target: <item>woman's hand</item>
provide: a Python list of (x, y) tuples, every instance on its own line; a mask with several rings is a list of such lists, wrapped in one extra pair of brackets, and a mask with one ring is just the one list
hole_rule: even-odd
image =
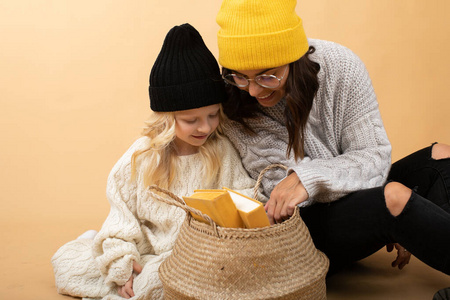
[(297, 205), (307, 200), (309, 196), (306, 190), (295, 172), (293, 172), (288, 176), (281, 181), (277, 185), (273, 190), (270, 197), (269, 201), (265, 204), (265, 209), (269, 218), (270, 224), (280, 223), (292, 216)]
[(398, 266), (400, 270), (408, 264), (410, 260), (411, 255), (412, 254), (399, 244), (397, 243), (393, 243), (395, 244), (390, 244), (386, 245), (387, 252), (391, 252), (394, 248), (397, 249), (397, 258), (391, 264), (394, 268)]
[[(134, 274), (132, 274), (129, 280), (124, 284), (126, 285), (120, 286), (117, 289), (117, 290), (120, 296), (125, 298), (128, 299), (135, 296), (134, 293), (133, 288), (133, 284)], [(142, 266), (136, 262), (134, 260), (133, 263), (133, 273), (140, 274), (142, 270)]]

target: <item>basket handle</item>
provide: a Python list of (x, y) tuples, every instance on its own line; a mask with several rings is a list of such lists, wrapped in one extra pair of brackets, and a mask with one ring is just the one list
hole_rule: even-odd
[(274, 164), (269, 165), (262, 170), (259, 175), (256, 182), (254, 190), (254, 199), (257, 199), (258, 191), (263, 178), (264, 174), (271, 169), (279, 167), (285, 170), (289, 169), (287, 167), (281, 164), (277, 163), (276, 163)]
[[(156, 185), (152, 185), (148, 187), (148, 188), (151, 195), (156, 199), (167, 204), (176, 206), (186, 211), (186, 212), (195, 214), (200, 216), (206, 220), (210, 224), (213, 229), (215, 234), (219, 236), (217, 229), (217, 225), (208, 215), (201, 212), (201, 211), (191, 207), (186, 204), (183, 199), (179, 197), (171, 192), (165, 189), (161, 188)], [(169, 198), (162, 197), (154, 192), (155, 191), (160, 192), (166, 194)]]
[[(195, 214), (200, 216), (206, 220), (210, 224), (214, 232), (218, 237), (219, 235), (217, 228), (217, 224), (206, 214), (198, 210), (187, 205), (184, 200), (171, 192), (165, 189), (161, 188), (156, 185), (152, 185), (148, 187), (148, 188), (151, 195), (156, 199), (167, 204), (176, 206), (180, 208), (189, 213)], [(265, 173), (271, 169), (279, 167), (285, 170), (289, 169), (281, 164), (277, 163), (269, 165), (261, 171), (256, 182), (254, 190), (254, 199), (257, 199), (257, 196), (260, 184)], [(169, 197), (162, 197), (155, 192), (159, 192), (167, 195)]]

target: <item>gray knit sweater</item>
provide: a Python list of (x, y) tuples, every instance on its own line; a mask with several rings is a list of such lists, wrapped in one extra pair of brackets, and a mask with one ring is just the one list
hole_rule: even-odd
[(286, 158), (286, 151), (288, 143), (288, 135), (285, 125), (284, 111), (286, 103), (284, 99), (273, 107), (262, 107), (263, 114), (258, 119), (248, 120), (249, 125), (257, 132), (256, 136), (247, 135), (236, 122), (228, 121), (225, 127), (226, 134), (240, 153), (244, 166), (252, 177), (256, 178), (262, 169), (271, 163), (281, 163), (289, 167), (288, 173), (282, 170), (276, 170), (267, 173), (262, 183), (265, 195), (269, 196), (276, 184), (288, 174), (295, 171), (310, 196), (304, 206), (314, 201), (323, 202), (333, 201), (353, 191), (379, 186), (385, 182), (391, 161), (391, 146), (385, 131), (379, 110), (377, 100), (367, 71), (362, 61), (351, 50), (332, 42), (310, 39), (310, 43), (316, 50), (311, 59), (320, 64), (319, 87), (307, 124), (305, 140), (305, 158), (296, 162), (292, 155)]

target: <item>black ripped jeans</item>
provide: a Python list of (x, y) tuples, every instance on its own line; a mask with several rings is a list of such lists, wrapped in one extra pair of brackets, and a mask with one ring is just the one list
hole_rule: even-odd
[(401, 214), (397, 217), (393, 217), (386, 206), (384, 195), (384, 186), (355, 192), (331, 203), (319, 203), (300, 209), (301, 215), (309, 229), (316, 247), (325, 253), (330, 260), (330, 274), (350, 263), (362, 259), (374, 253), (389, 243), (399, 243), (419, 259), (430, 266), (445, 273), (450, 275), (450, 159), (435, 160), (430, 157), (433, 145), (416, 152), (404, 158), (393, 164), (388, 179), (402, 183), (413, 190), (412, 195)]

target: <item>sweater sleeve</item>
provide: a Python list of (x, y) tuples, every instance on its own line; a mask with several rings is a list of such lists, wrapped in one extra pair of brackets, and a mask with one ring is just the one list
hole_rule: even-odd
[[(239, 192), (249, 197), (254, 197), (254, 190), (256, 182), (255, 180), (251, 178), (243, 166), (239, 154), (228, 139), (227, 137), (222, 140), (222, 149), (224, 149), (224, 152), (221, 169), (221, 173), (219, 177), (219, 183), (220, 187), (224, 186), (230, 188)], [(259, 191), (256, 198), (262, 202), (266, 202), (268, 199)]]
[(132, 273), (132, 266), (133, 260), (139, 261), (140, 255), (136, 246), (143, 237), (138, 219), (136, 217), (137, 186), (135, 180), (131, 181), (131, 155), (145, 142), (143, 137), (134, 143), (131, 147), (119, 160), (115, 165), (109, 175), (107, 186), (107, 197), (110, 204), (110, 212), (101, 229), (94, 240), (93, 253), (96, 262), (107, 284), (115, 283), (120, 286), (126, 284)]
[[(318, 95), (317, 99), (329, 103), (316, 103), (316, 111), (312, 111), (308, 124), (305, 148), (310, 156), (291, 168), (289, 172), (296, 172), (306, 189), (311, 199), (321, 202), (327, 202), (335, 200), (351, 192), (381, 185), (386, 181), (391, 161), (391, 146), (384, 128), (373, 87), (367, 71), (362, 61), (351, 51), (342, 46), (335, 61), (325, 61), (321, 65), (325, 70), (328, 81), (320, 84), (326, 84), (327, 96)], [(326, 93), (323, 87), (320, 92)], [(324, 143), (328, 147), (321, 147)], [(328, 67), (331, 63), (333, 68)]]
[(385, 182), (390, 166), (391, 156), (391, 147), (382, 121), (373, 87), (367, 71), (362, 61), (350, 50), (334, 43), (316, 40), (312, 44), (317, 48), (311, 58), (320, 65), (319, 78), (319, 89), (314, 100), (305, 131), (305, 158), (296, 161), (292, 152), (287, 156), (288, 136), (284, 114), (287, 99), (283, 99), (273, 107), (261, 107), (262, 114), (257, 118), (247, 119), (246, 121), (256, 134), (252, 135), (245, 132), (240, 124), (229, 120), (223, 125), (226, 134), (239, 152), (243, 164), (251, 177), (256, 179), (260, 171), (270, 164), (278, 163), (288, 167), (288, 172), (278, 169), (267, 172), (262, 181), (265, 196), (269, 197), (276, 185), (288, 174), (295, 172), (305, 187), (309, 195), (309, 199), (303, 206), (315, 201), (328, 202), (336, 200), (351, 192), (381, 185)]

